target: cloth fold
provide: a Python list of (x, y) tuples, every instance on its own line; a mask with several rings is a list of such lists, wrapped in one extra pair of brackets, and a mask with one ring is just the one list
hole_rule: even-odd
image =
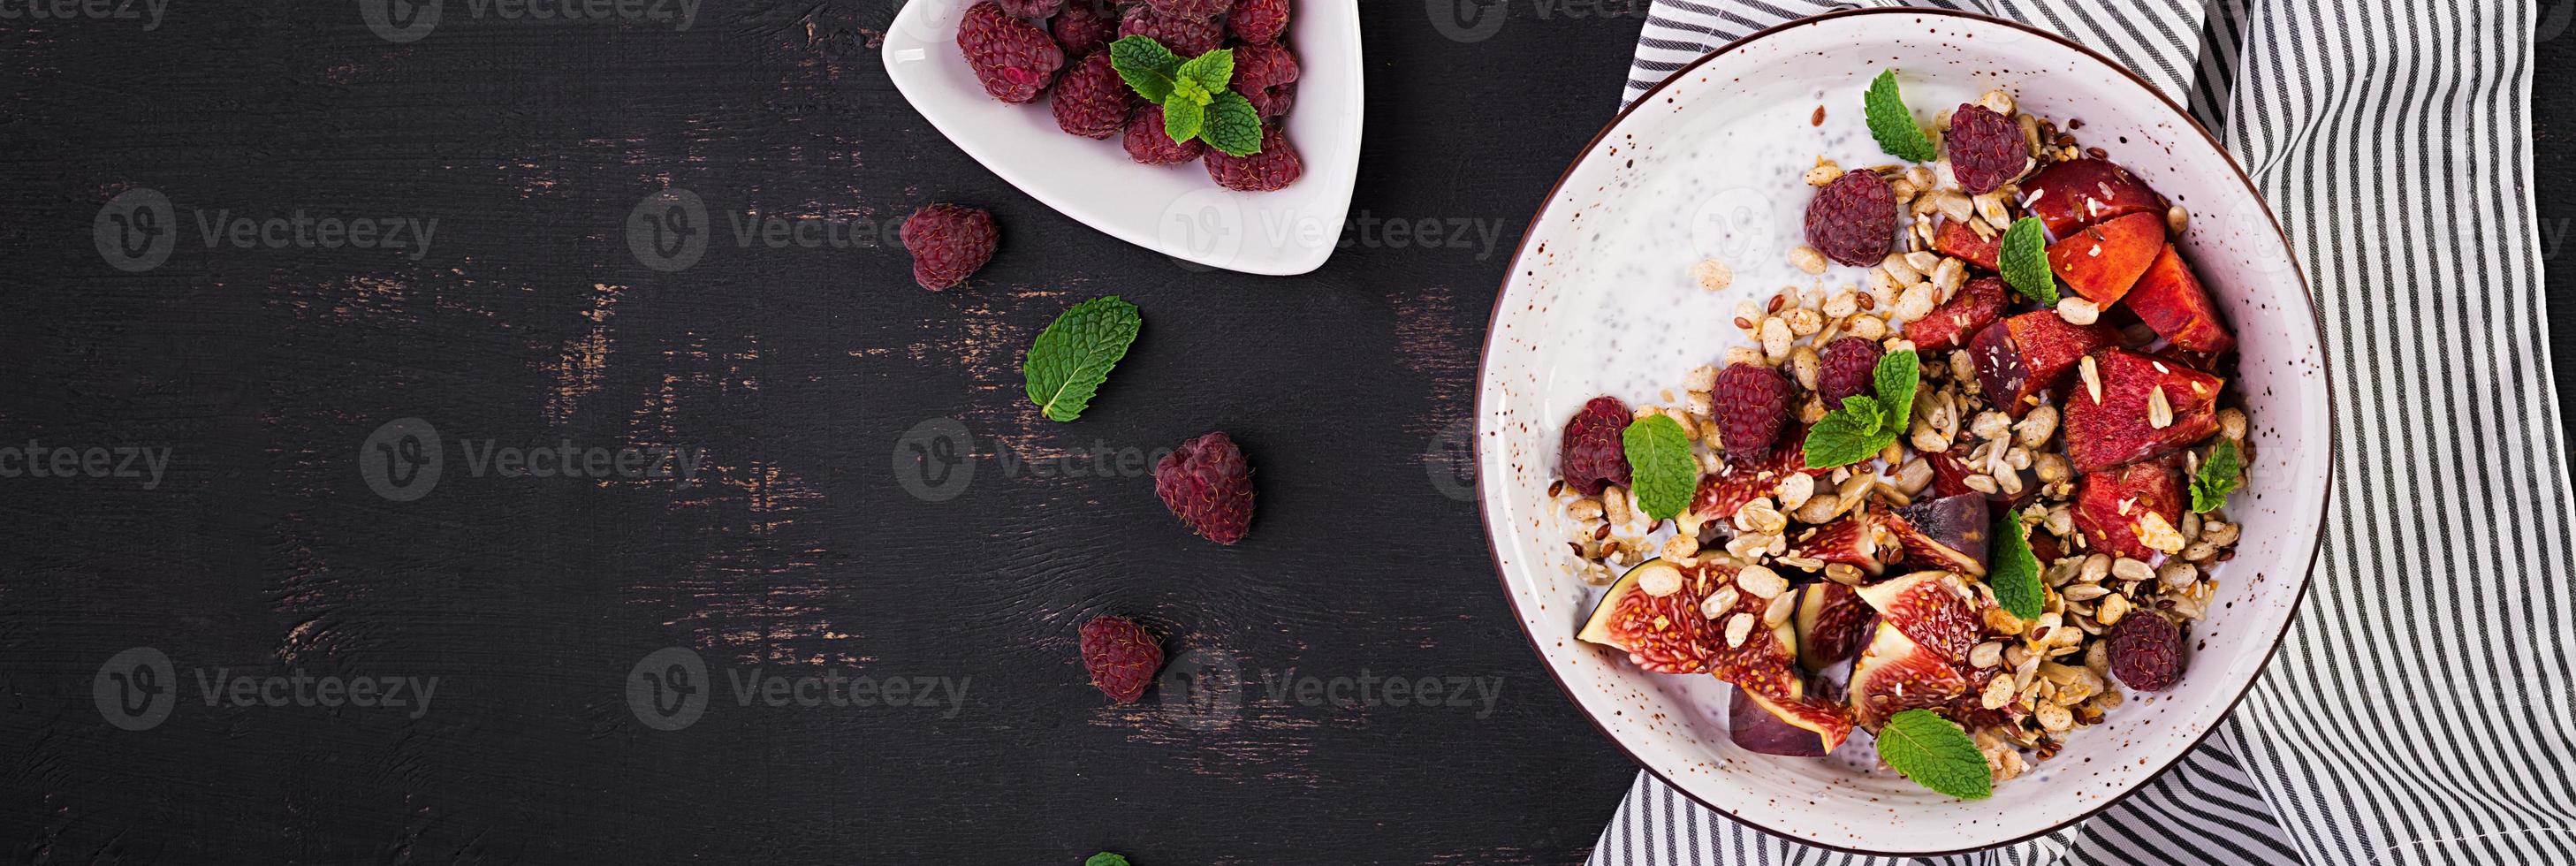
[[(2339, 439), (2322, 553), (2303, 607), (2267, 672), (2229, 721), (2171, 770), (2103, 814), (2036, 840), (1936, 862), (1991, 864), (2576, 864), (2576, 588), (2562, 569), (2576, 543), (2542, 296), (2528, 113), (2535, 9), (2503, 0), (1931, 0), (1921, 4), (2009, 17), (2102, 50), (2187, 105), (2246, 169), (2281, 220), (2323, 312)], [(1808, 847), (1730, 822), (1642, 774), (1593, 852), (1595, 866), (1901, 863)], [(1711, 49), (1774, 24), (1858, 4), (1780, 0), (1654, 0), (1627, 84), (1628, 102)]]

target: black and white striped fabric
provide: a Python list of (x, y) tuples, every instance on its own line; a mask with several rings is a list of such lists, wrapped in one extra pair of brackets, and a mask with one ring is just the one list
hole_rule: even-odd
[[(2576, 596), (2563, 569), (2576, 550), (2546, 333), (2527, 117), (2536, 4), (2499, 0), (1932, 0), (1928, 4), (2016, 18), (2104, 51), (2187, 103), (2252, 175), (2300, 255), (2323, 312), (2340, 436), (2323, 556), (2288, 639), (2247, 701), (2202, 748), (2115, 809), (2042, 839), (1943, 862), (2003, 864), (2576, 864)], [(1880, 863), (1793, 843), (1726, 821), (1642, 774), (1591, 858), (1599, 866)], [(1629, 101), (1708, 50), (1779, 22), (1853, 5), (1793, 0), (1655, 0), (1627, 87)]]

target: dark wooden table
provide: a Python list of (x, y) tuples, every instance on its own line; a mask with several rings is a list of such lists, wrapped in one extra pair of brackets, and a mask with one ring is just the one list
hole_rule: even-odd
[[(1228, 863), (1579, 863), (1634, 771), (1554, 690), (1498, 594), (1466, 481), (1456, 473), (1487, 306), (1538, 197), (1614, 108), (1645, 0), (1516, 0), (1490, 37), (1433, 23), (1444, 0), (1365, 3), (1370, 128), (1347, 246), (1318, 274), (1285, 280), (1200, 271), (1104, 237), (1015, 192), (950, 145), (890, 88), (873, 47), (896, 3), (708, 4), (692, 22), (511, 20), (452, 1), (425, 39), (389, 41), (347, 2), (146, 5), (133, 18), (0, 19), (11, 93), (0, 111), (0, 445), (39, 457), (0, 490), (0, 838), (21, 862), (927, 862), (1064, 865), (1109, 848), (1149, 865)], [(1020, 351), (1067, 304), (1115, 292), (1144, 308), (1145, 335), (1079, 423), (1045, 422), (1021, 398)], [(1148, 458), (1211, 428), (1231, 431), (1259, 469), (1260, 514), (1249, 542), (1227, 550), (1186, 535), (1153, 496)], [(991, 207), (1007, 242), (971, 289), (932, 295), (911, 285), (893, 225), (931, 200)], [(1075, 626), (1099, 613), (1134, 615), (1169, 635), (1175, 675), (1141, 707), (1105, 707), (1073, 657)], [(721, 232), (695, 266), (657, 271), (629, 249), (625, 222), (644, 196), (688, 188)], [(2554, 256), (2570, 222), (2566, 66), (2541, 65), (2542, 236)], [(752, 212), (832, 220), (847, 246), (738, 246), (730, 232)], [(137, 188), (160, 193), (178, 225), (167, 257), (98, 244), (129, 220)], [(1427, 246), (1388, 220), (1467, 225), (1468, 237)], [(428, 244), (355, 244), (355, 224)]]

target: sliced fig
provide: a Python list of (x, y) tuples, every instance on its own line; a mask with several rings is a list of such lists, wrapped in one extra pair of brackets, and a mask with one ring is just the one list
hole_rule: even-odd
[(1883, 724), (1887, 718), (1906, 709), (1947, 708), (1966, 694), (1967, 683), (1957, 666), (1908, 638), (1893, 622), (1882, 622), (1854, 667), (1848, 686), (1849, 702), (1855, 721), (1873, 729)]
[(1776, 493), (1782, 483), (1792, 474), (1823, 475), (1833, 470), (1805, 468), (1803, 451), (1804, 429), (1793, 423), (1781, 431), (1780, 445), (1766, 457), (1747, 460), (1730, 460), (1723, 471), (1702, 475), (1690, 506), (1691, 513), (1706, 521), (1729, 521), (1744, 504)]
[(1729, 711), (1731, 740), (1739, 746), (1755, 753), (1802, 757), (1821, 757), (1833, 751), (1847, 739), (1852, 727), (1846, 707), (1810, 695), (1787, 701), (1773, 701), (1741, 687), (1734, 689)]
[[(1654, 673), (1689, 674), (1708, 672), (1711, 655), (1723, 645), (1723, 634), (1701, 615), (1700, 600), (1705, 594), (1692, 572), (1664, 559), (1651, 559), (1628, 570), (1608, 590), (1576, 637), (1581, 640), (1622, 650), (1638, 668)], [(1644, 584), (1673, 580), (1679, 589), (1661, 597), (1648, 593)]]
[(2119, 166), (2102, 159), (2081, 159), (2056, 163), (2037, 173), (2023, 185), (2025, 206), (2030, 214), (2040, 217), (2051, 235), (2063, 239), (2082, 227), (2134, 213), (2151, 211), (2161, 215), (2164, 209), (2161, 198), (2150, 187)]
[(1869, 638), (1875, 613), (1851, 587), (1831, 582), (1818, 582), (1802, 588), (1795, 623), (1800, 662), (1809, 672), (1822, 673), (1853, 659)]
[(2094, 354), (2096, 389), (2087, 383), (2073, 385), (2065, 401), (2063, 426), (2067, 454), (2077, 471), (2086, 473), (2173, 453), (2204, 439), (2217, 430), (2216, 403), (2223, 381), (2177, 360), (2112, 349)]
[(1873, 521), (1865, 515), (1855, 514), (1842, 517), (1822, 526), (1806, 528), (1790, 540), (1782, 561), (1811, 560), (1822, 565), (1839, 564), (1851, 565), (1872, 576), (1883, 574), (1884, 566)]
[[(1784, 618), (1777, 626), (1765, 626), (1761, 618), (1773, 600), (1739, 590), (1735, 606), (1711, 620), (1710, 626), (1718, 636), (1710, 651), (1708, 671), (1721, 680), (1780, 702), (1796, 702), (1804, 693), (1804, 677), (1797, 667), (1796, 635), (1793, 626), (1794, 617)], [(1733, 579), (1736, 569), (1720, 560), (1711, 560), (1710, 594), (1716, 594), (1716, 588)], [(1746, 623), (1745, 640), (1729, 647), (1725, 637), (1737, 628), (1738, 617)]]
[(1987, 540), (1993, 522), (1986, 496), (1972, 491), (1966, 494), (1946, 496), (1879, 513), (1882, 521), (1902, 543), (1908, 563), (1918, 565), (1929, 564), (1981, 578), (1986, 572)]
[(1983, 625), (1973, 595), (1959, 574), (1943, 571), (1920, 571), (1856, 590), (1860, 598), (1879, 614), (1882, 624), (1892, 627), (1945, 662), (1962, 663), (1981, 636)]

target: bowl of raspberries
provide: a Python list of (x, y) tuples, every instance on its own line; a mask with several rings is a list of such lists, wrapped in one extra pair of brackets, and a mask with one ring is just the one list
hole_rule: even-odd
[(884, 60), (894, 83), (919, 112), (961, 149), (1039, 201), (1115, 237), (1197, 264), (1256, 274), (1294, 275), (1319, 268), (1336, 247), (1355, 178), (1363, 109), (1356, 0), (914, 0), (902, 9), (884, 41)]
[(1497, 300), (1478, 382), (1478, 497), (1503, 588), (1531, 642), (1571, 701), (1638, 764), (1696, 802), (1772, 833), (1849, 852), (1921, 858), (1977, 850), (2049, 833), (2108, 807), (2169, 768), (2220, 725), (2280, 646), (2316, 558), (2333, 470), (2331, 399), (2317, 313), (2287, 241), (2244, 172), (2174, 100), (2108, 58), (2019, 24), (1970, 14), (1908, 8), (1857, 10), (1804, 19), (1743, 39), (1677, 72), (1601, 132), (1540, 206)]

